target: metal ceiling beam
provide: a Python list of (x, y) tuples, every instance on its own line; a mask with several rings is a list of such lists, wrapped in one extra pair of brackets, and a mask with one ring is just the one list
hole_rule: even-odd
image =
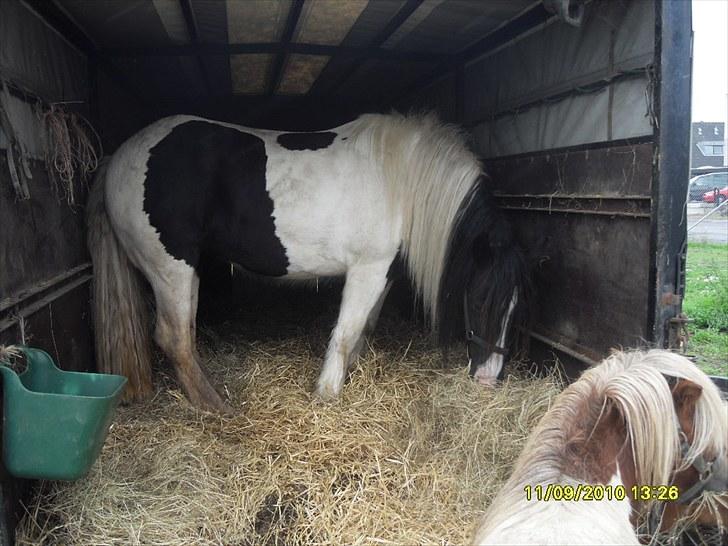
[[(376, 36), (370, 41), (368, 49), (384, 51), (386, 56), (381, 58), (391, 59), (398, 53), (393, 50), (383, 49), (381, 47), (405, 22), (417, 9), (422, 4), (424, 0), (407, 0), (407, 1)], [(342, 86), (345, 83), (357, 72), (364, 62), (364, 59), (360, 59), (353, 63), (345, 70), (341, 72), (334, 87)], [(434, 60), (434, 55), (430, 54), (415, 60), (431, 61)], [(316, 80), (309, 93), (315, 93), (316, 89), (321, 85), (320, 80)]]
[(488, 34), (483, 38), (465, 49), (458, 54), (460, 62), (468, 62), (508, 42), (534, 28), (544, 23), (555, 15), (546, 10), (542, 3), (539, 3), (532, 8), (522, 13)]
[[(192, 5), (191, 4), (191, 0), (179, 0), (179, 2), (185, 21), (189, 38), (193, 47), (199, 45), (199, 29)], [(201, 73), (205, 88), (208, 95), (211, 94), (212, 90), (211, 84), (208, 72), (203, 59), (201, 55), (195, 55), (197, 60), (198, 66)]]
[[(57, 4), (56, 0), (24, 0), (24, 3), (53, 29), (74, 47), (87, 56), (91, 74), (97, 69), (104, 72), (109, 78), (143, 104), (148, 103), (142, 96), (112, 64), (100, 54), (96, 45), (77, 23)], [(89, 82), (92, 87), (94, 82)]]
[(270, 72), (269, 78), (266, 88), (266, 95), (270, 96), (274, 94), (282, 79), (284, 63), (288, 54), (287, 47), (291, 44), (294, 33), (302, 12), (305, 0), (294, 0), (290, 7), (285, 26), (280, 41), (280, 46), (281, 50), (277, 54)]
[(47, 0), (24, 0), (24, 3), (29, 7), (47, 23), (52, 28), (77, 49), (83, 53), (90, 56), (94, 54), (97, 47), (84, 31), (79, 28), (79, 27), (55, 1), (48, 2)]
[(433, 52), (421, 52), (392, 50), (375, 47), (338, 46), (295, 42), (287, 44), (273, 43), (202, 44), (131, 48), (100, 48), (99, 54), (110, 58), (119, 57), (164, 57), (187, 56), (213, 56), (237, 54), (246, 54), (267, 53), (278, 54), (297, 53), (310, 55), (341, 56), (382, 59), (390, 59), (402, 61), (433, 61), (438, 62), (452, 59), (452, 55)]
[[(417, 90), (428, 86), (467, 63), (507, 43), (521, 35), (544, 23), (554, 16), (545, 9), (542, 3), (539, 3), (532, 8), (520, 14), (473, 44), (458, 53), (452, 58), (442, 62), (424, 77), (419, 79), (412, 85), (407, 87), (395, 102), (402, 100)], [(461, 86), (464, 82), (459, 82)]]
[(422, 4), (424, 0), (407, 0), (407, 1), (380, 32), (375, 37), (370, 43), (370, 46), (378, 47), (385, 43), (405, 22), (417, 9)]

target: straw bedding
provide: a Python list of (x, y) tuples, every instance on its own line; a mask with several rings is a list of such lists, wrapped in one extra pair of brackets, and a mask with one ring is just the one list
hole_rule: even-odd
[[(198, 412), (188, 404), (168, 375), (158, 371), (158, 395), (151, 402), (120, 408), (101, 455), (88, 477), (73, 483), (42, 483), (18, 530), (18, 544), (128, 545), (133, 544), (167, 545), (432, 544), (463, 544), (509, 472), (526, 438), (562, 387), (554, 376), (538, 379), (525, 373), (509, 377), (501, 389), (486, 390), (474, 384), (463, 369), (444, 369), (441, 354), (433, 348), (425, 333), (398, 319), (384, 318), (349, 378), (341, 400), (330, 405), (317, 401), (310, 394), (325, 351), (326, 338), (334, 316), (329, 312), (307, 322), (290, 315), (273, 333), (262, 320), (228, 321), (201, 328), (201, 354), (216, 385), (221, 386), (237, 413), (230, 418)], [(450, 357), (460, 363), (465, 355), (458, 354)]]

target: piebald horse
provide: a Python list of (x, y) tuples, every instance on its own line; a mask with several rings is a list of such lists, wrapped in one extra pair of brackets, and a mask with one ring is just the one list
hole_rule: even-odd
[(367, 115), (328, 131), (300, 133), (261, 130), (189, 116), (171, 116), (152, 124), (127, 140), (100, 171), (90, 196), (87, 214), (89, 245), (95, 271), (94, 306), (98, 368), (128, 376), (127, 400), (147, 397), (152, 393), (147, 320), (137, 269), (152, 287), (156, 305), (155, 341), (173, 363), (181, 385), (192, 404), (211, 409), (228, 409), (201, 369), (194, 341), (201, 254), (210, 253), (257, 275), (293, 280), (346, 276), (339, 314), (316, 387), (316, 395), (328, 400), (340, 395), (348, 368), (358, 354), (366, 328), (373, 328), (390, 285), (390, 267), (398, 256), (403, 261), (427, 317), (445, 347), (457, 339), (467, 340), (471, 371), (481, 383), (492, 384), (502, 372), (513, 328), (522, 319), (528, 281), (523, 257), (502, 212), (493, 204), (481, 165), (461, 132), (429, 115)]
[(475, 535), (473, 543), (480, 545), (511, 545), (640, 544), (636, 528), (638, 520), (650, 514), (652, 533), (668, 531), (679, 516), (706, 491), (725, 491), (728, 487), (728, 407), (721, 399), (718, 389), (706, 375), (684, 357), (662, 350), (644, 352), (617, 352), (581, 376), (561, 393), (529, 438), (511, 476), (492, 502)]

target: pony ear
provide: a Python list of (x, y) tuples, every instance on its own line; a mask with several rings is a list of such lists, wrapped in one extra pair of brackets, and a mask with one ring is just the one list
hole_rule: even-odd
[(682, 378), (678, 378), (671, 390), (674, 398), (677, 403), (688, 404), (694, 405), (702, 393), (703, 389), (700, 385), (690, 380)]
[(671, 390), (674, 400), (676, 413), (679, 421), (686, 433), (692, 440), (693, 420), (695, 413), (696, 402), (700, 397), (703, 390), (701, 386), (687, 379), (678, 378)]
[(610, 428), (620, 428), (625, 426), (625, 418), (620, 409), (619, 405), (613, 400), (607, 400), (606, 404), (598, 421), (597, 422), (596, 427), (603, 426)]

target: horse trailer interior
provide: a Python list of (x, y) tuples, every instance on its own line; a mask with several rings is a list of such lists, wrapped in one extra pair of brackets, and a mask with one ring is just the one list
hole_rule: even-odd
[[(0, 344), (28, 342), (47, 351), (66, 369), (94, 369), (93, 346), (89, 305), (92, 270), (85, 242), (85, 184), (48, 172), (58, 157), (48, 158), (46, 113), (77, 112), (89, 121), (109, 155), (131, 134), (162, 117), (183, 112), (253, 127), (308, 131), (333, 127), (363, 112), (435, 110), (443, 120), (465, 127), (492, 180), (499, 205), (506, 210), (532, 266), (537, 294), (529, 333), (529, 356), (539, 363), (557, 358), (574, 371), (598, 362), (614, 347), (680, 347), (685, 320), (681, 313), (686, 251), (686, 198), (689, 171), (691, 67), (691, 2), (673, 0), (105, 0), (0, 0), (0, 295)], [(25, 485), (2, 472), (3, 517), (0, 544), (11, 544)]]

